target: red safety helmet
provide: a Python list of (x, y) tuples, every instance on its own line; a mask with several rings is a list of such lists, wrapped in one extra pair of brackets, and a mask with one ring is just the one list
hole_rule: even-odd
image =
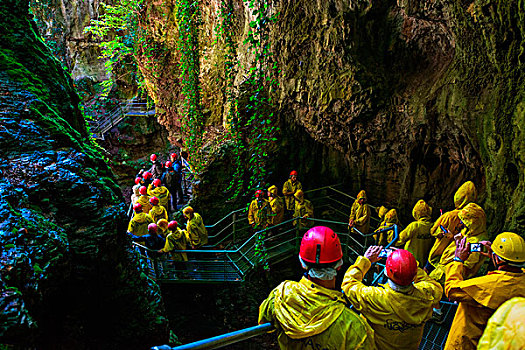
[(152, 223), (148, 225), (148, 232), (151, 233), (156, 233), (158, 229), (158, 228), (157, 224), (153, 223)]
[(156, 197), (151, 197), (149, 200), (150, 204), (154, 205), (158, 205), (159, 203), (159, 199)]
[(153, 180), (153, 185), (156, 187), (160, 187), (161, 185), (161, 181), (160, 179), (157, 179)]
[(151, 172), (147, 171), (143, 173), (143, 178), (146, 180), (151, 179), (153, 176)]
[(171, 153), (170, 156), (171, 159), (177, 159), (178, 155), (175, 153)]
[(340, 260), (343, 255), (340, 241), (336, 233), (330, 228), (323, 226), (315, 226), (307, 231), (302, 238), (299, 255), (303, 261), (313, 264), (331, 264)]
[(170, 230), (175, 230), (178, 226), (178, 222), (176, 221), (171, 221), (170, 223), (169, 221), (168, 228)]
[(407, 286), (411, 284), (413, 280), (417, 273), (417, 262), (413, 254), (406, 250), (402, 249), (397, 249), (392, 252), (389, 256), (386, 261), (385, 267), (388, 278), (398, 285), (403, 286)]
[(157, 160), (157, 155), (155, 154), (151, 154), (150, 157), (150, 161), (151, 161), (153, 162)]
[(139, 212), (143, 211), (142, 210), (142, 205), (139, 203), (135, 203), (133, 206), (133, 210), (138, 213)]
[(141, 186), (139, 190), (139, 193), (142, 195), (147, 195), (147, 190), (146, 186)]
[(292, 177), (290, 176), (294, 176), (292, 175), (298, 176), (298, 172), (296, 170), (292, 170), (294, 171), (291, 171), (289, 176)]
[(139, 177), (137, 177), (135, 180), (135, 184), (138, 184), (143, 180)]
[(255, 197), (258, 198), (264, 196), (264, 194), (262, 190), (257, 190), (255, 193)]
[(172, 166), (172, 162), (170, 161), (166, 161), (165, 166), (166, 168), (170, 168)]

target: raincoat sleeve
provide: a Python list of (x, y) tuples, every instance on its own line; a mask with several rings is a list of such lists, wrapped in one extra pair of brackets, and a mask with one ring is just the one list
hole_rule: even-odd
[(364, 204), (363, 212), (361, 217), (360, 218), (356, 220), (356, 224), (361, 225), (365, 224), (369, 219), (371, 214), (370, 208), (368, 204)]
[(436, 281), (428, 276), (428, 274), (422, 269), (418, 267), (417, 273), (414, 279), (413, 283), (419, 286), (431, 291), (435, 301), (434, 307), (438, 306), (443, 294), (443, 289), (441, 285)]
[(376, 301), (384, 297), (377, 287), (370, 287), (363, 284), (362, 279), (371, 266), (371, 262), (366, 258), (360, 255), (354, 265), (350, 266), (345, 274), (341, 288), (357, 311), (362, 312), (369, 309), (371, 305), (377, 304)]
[(453, 261), (446, 266), (445, 294), (448, 298), (455, 301), (464, 302), (471, 302), (475, 300), (469, 295), (461, 289), (461, 284), (464, 280), (463, 274), (465, 268), (463, 263), (455, 261)]
[(275, 288), (270, 294), (267, 299), (262, 302), (259, 308), (258, 324), (263, 324), (269, 322), (274, 326), (279, 324), (280, 323), (276, 322), (274, 310)]
[(399, 233), (399, 238), (395, 245), (398, 246), (402, 246), (407, 242), (412, 239), (412, 237), (414, 233), (414, 225), (410, 224), (404, 229), (404, 230)]
[(164, 252), (169, 252), (173, 250), (174, 250), (175, 240), (173, 236), (173, 232), (166, 237), (166, 241), (163, 249), (161, 250)]
[(356, 215), (358, 206), (358, 204), (356, 200), (352, 205), (350, 214), (349, 219), (350, 220), (354, 220), (356, 219)]
[(291, 185), (289, 181), (286, 181), (283, 186), (283, 195), (288, 196), (293, 195), (294, 193), (290, 185)]

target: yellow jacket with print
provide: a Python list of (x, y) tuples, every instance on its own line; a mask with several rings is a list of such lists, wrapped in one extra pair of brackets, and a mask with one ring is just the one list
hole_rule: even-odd
[(412, 213), (415, 221), (409, 224), (399, 235), (399, 239), (396, 245), (400, 247), (404, 245), (404, 249), (412, 253), (418, 262), (420, 267), (424, 267), (427, 261), (429, 253), (433, 243), (430, 231), (432, 225), (431, 218), (432, 208), (422, 200), (419, 200), (414, 207)]
[(417, 350), (423, 334), (424, 323), (432, 316), (432, 308), (439, 303), (442, 293), (442, 288), (438, 283), (429, 278), (423, 270), (419, 269), (412, 288), (406, 293), (396, 292), (387, 284), (375, 287), (362, 284), (363, 277), (372, 265), (367, 258), (360, 256), (355, 263), (346, 272), (342, 285), (342, 289), (352, 304), (368, 321), (375, 332), (375, 340), (378, 349), (388, 350), (392, 349)]
[(525, 273), (517, 273), (501, 271), (494, 271), (480, 277), (464, 280), (465, 268), (464, 263), (454, 261), (446, 266), (445, 294), (452, 300), (460, 302), (445, 345), (446, 350), (458, 349), (467, 350), (476, 349), (479, 339), (483, 333), (488, 320), (498, 307), (506, 301), (514, 297), (525, 297)]
[(373, 331), (366, 321), (348, 308), (343, 294), (339, 291), (324, 288), (303, 277), (299, 282), (291, 281), (285, 281), (275, 288), (261, 305), (259, 309), (259, 324), (270, 322), (277, 328), (279, 345), (281, 349), (301, 350), (305, 349), (376, 349), (373, 338)]

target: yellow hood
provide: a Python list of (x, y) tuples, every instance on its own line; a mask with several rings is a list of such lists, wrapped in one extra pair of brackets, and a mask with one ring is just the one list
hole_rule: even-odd
[[(382, 206), (378, 208), (378, 217), (382, 220), (384, 219), (386, 214), (389, 210), (386, 207)], [(397, 212), (396, 215), (397, 217)]]
[(431, 217), (432, 212), (432, 208), (423, 200), (419, 200), (416, 204), (413, 209), (412, 214), (415, 220), (418, 220), (424, 217)]
[(277, 186), (273, 185), (269, 187), (268, 190), (274, 197), (277, 197), (278, 195), (278, 190)]
[(326, 330), (341, 314), (344, 310), (345, 306), (343, 295), (341, 292), (324, 288), (314, 283), (303, 277), (299, 283), (291, 281), (286, 281), (280, 284), (276, 289), (274, 305), (275, 315), (287, 336), (294, 339), (304, 338), (316, 335)]
[(365, 190), (361, 190), (358, 194), (356, 200), (358, 200), (362, 198), (364, 198), (366, 200), (367, 198)]
[(477, 200), (477, 191), (475, 186), (472, 181), (467, 181), (458, 189), (454, 196), (454, 202), (456, 209), (462, 209), (468, 204)]
[(133, 216), (133, 221), (137, 222), (138, 223), (142, 223), (146, 222), (148, 215), (142, 212), (142, 213), (135, 214), (134, 218)]
[(468, 203), (458, 214), (458, 216), (463, 222), (468, 229), (466, 236), (469, 237), (477, 236), (486, 233), (486, 216), (484, 210), (480, 206), (475, 203)]
[(390, 224), (397, 224), (398, 222), (398, 218), (396, 209), (390, 209), (385, 215), (384, 219), (385, 223)]

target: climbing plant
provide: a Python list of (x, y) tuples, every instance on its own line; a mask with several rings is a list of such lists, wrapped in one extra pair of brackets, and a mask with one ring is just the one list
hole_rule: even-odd
[(176, 0), (175, 14), (178, 31), (177, 47), (180, 53), (180, 79), (182, 95), (184, 96), (183, 107), (183, 115), (181, 122), (183, 131), (186, 136), (185, 144), (192, 158), (192, 165), (197, 172), (203, 171), (204, 165), (204, 157), (202, 152), (204, 125), (204, 119), (202, 111), (201, 95), (199, 81), (200, 66), (199, 61), (200, 54), (199, 35), (199, 31), (202, 20), (200, 11), (197, 0)]

